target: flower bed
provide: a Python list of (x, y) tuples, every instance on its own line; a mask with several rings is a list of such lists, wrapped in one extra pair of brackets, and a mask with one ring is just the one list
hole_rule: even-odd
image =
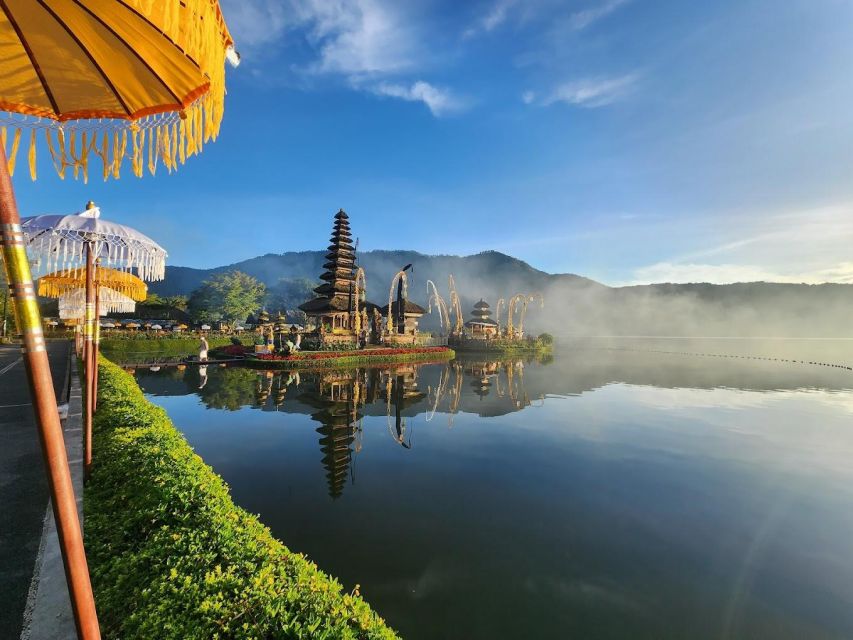
[(131, 376), (103, 358), (100, 363), (99, 405), (94, 424), (94, 461), (92, 475), (85, 489), (86, 547), (103, 637), (124, 639), (261, 638), (392, 640), (396, 635), (356, 592), (344, 593), (340, 585), (300, 554), (294, 553), (274, 538), (256, 517), (234, 504), (224, 481), (196, 455), (162, 409), (147, 401)]
[(246, 355), (252, 352), (250, 348), (243, 345), (239, 345), (229, 344), (229, 345), (213, 348), (210, 352), (211, 355), (222, 356), (238, 357)]

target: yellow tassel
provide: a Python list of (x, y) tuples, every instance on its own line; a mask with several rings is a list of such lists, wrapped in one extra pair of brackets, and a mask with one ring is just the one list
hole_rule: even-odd
[(109, 166), (107, 177), (108, 178), (111, 173), (114, 177), (116, 173), (116, 165), (120, 162), (119, 155), (119, 140), (117, 131), (113, 131), (112, 138), (112, 160)]
[(186, 158), (186, 142), (187, 120), (186, 116), (180, 120), (180, 132), (178, 149), (179, 153), (179, 160), (182, 165), (185, 164)]
[(127, 146), (127, 132), (126, 129), (122, 131), (120, 143), (119, 141), (118, 132), (114, 132), (114, 154), (112, 170), (113, 177), (117, 179), (120, 177), (120, 172)]
[(28, 157), (31, 180), (35, 181), (37, 178), (36, 147), (36, 130), (34, 127), (31, 132), (29, 151)]
[(132, 128), (132, 146), (133, 150), (132, 155), (132, 169), (134, 174), (138, 177), (140, 176), (139, 165), (139, 130), (136, 128)]
[(16, 128), (12, 144), (12, 148), (7, 160), (8, 164), (8, 170), (10, 175), (13, 177), (16, 163), (16, 158), (19, 146), (21, 134), (20, 128)]
[(64, 167), (60, 161), (52, 139), (50, 129), (45, 129), (45, 138), (54, 167), (57, 173), (61, 179), (64, 179)]
[(138, 177), (142, 177), (143, 173), (144, 163), (144, 153), (146, 138), (146, 129), (140, 129), (140, 141), (137, 160), (138, 168)]
[(68, 154), (73, 162), (74, 172), (74, 178), (77, 179), (79, 174), (80, 165), (79, 163), (79, 159), (76, 153), (76, 130), (72, 128), (70, 138), (68, 142)]
[(188, 158), (195, 154), (195, 146), (193, 133), (194, 131), (195, 106), (191, 106), (187, 111), (187, 119), (185, 123), (186, 127), (186, 143), (187, 149), (186, 154)]
[(109, 134), (105, 130), (101, 135), (101, 150), (100, 155), (103, 165), (103, 179), (105, 182), (109, 179), (111, 165), (109, 159)]
[(68, 160), (68, 154), (65, 134), (64, 129), (60, 127), (57, 131), (57, 142), (59, 150), (61, 154), (61, 163), (63, 174), (67, 167), (71, 166)]
[(168, 125), (160, 125), (158, 132), (158, 138), (161, 143), (159, 147), (159, 151), (164, 164), (171, 174), (171, 168), (169, 148), (170, 145), (169, 140), (169, 134)]
[(178, 140), (178, 135), (177, 122), (172, 124), (171, 138), (170, 161), (173, 168), (177, 168)]
[(84, 185), (88, 183), (88, 152), (89, 150), (88, 135), (85, 130), (82, 134), (80, 160), (80, 164), (82, 169)]
[(159, 144), (159, 129), (149, 129), (148, 154), (148, 165), (149, 173), (153, 176), (156, 172), (156, 148)]

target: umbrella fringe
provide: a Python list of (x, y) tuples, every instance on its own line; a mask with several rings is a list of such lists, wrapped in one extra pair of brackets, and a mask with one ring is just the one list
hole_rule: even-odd
[[(89, 162), (91, 156), (98, 157), (102, 165), (104, 179), (119, 178), (124, 160), (129, 160), (133, 174), (140, 178), (144, 173), (146, 154), (148, 171), (153, 176), (160, 161), (171, 172), (202, 151), (204, 142), (215, 139), (219, 124), (214, 122), (209, 96), (204, 96), (179, 114), (157, 115), (137, 121), (111, 121), (106, 129), (95, 128), (98, 123), (90, 124), (86, 121), (60, 124), (50, 120), (23, 118), (0, 126), (0, 142), (7, 151), (9, 174), (14, 174), (23, 131), (30, 128), (27, 153), (30, 177), (35, 180), (37, 176), (37, 128), (44, 128), (44, 139), (54, 168), (58, 176), (64, 180), (67, 170), (71, 171), (74, 178), (88, 182)], [(12, 137), (10, 149), (8, 143), (9, 129)]]

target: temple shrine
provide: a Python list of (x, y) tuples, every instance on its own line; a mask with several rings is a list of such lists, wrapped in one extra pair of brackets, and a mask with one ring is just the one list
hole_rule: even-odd
[[(356, 258), (348, 216), (342, 208), (335, 214), (332, 235), (323, 266), (325, 270), (319, 278), (324, 282), (313, 290), (319, 295), (299, 306), (317, 325), (320, 330), (338, 334), (355, 333), (361, 320), (367, 316), (365, 305), (358, 306), (363, 292), (358, 291), (356, 279)], [(363, 317), (356, 320), (356, 313)]]

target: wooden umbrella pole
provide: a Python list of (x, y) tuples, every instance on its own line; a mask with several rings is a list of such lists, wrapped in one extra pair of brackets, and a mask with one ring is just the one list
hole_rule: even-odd
[(92, 428), (94, 389), (94, 323), (93, 316), (95, 312), (94, 269), (93, 242), (89, 240), (86, 244), (86, 274), (84, 326), (84, 355), (86, 383), (85, 387), (84, 428), (84, 465), (87, 478), (92, 462)]
[(78, 637), (82, 640), (99, 640), (100, 634), (73, 487), (44, 339), (41, 321), (18, 213), (4, 147), (0, 144), (0, 221), (2, 232), (4, 262), (18, 327), (22, 338), (22, 348), (49, 486), (52, 505)]
[[(92, 408), (93, 414), (97, 410), (98, 390), (98, 379), (99, 375), (98, 364), (100, 333), (100, 288), (97, 284), (97, 274), (94, 279), (95, 285), (95, 307), (93, 353), (93, 361), (92, 386), (93, 390), (92, 399)], [(99, 261), (95, 261), (95, 270), (100, 269)]]

